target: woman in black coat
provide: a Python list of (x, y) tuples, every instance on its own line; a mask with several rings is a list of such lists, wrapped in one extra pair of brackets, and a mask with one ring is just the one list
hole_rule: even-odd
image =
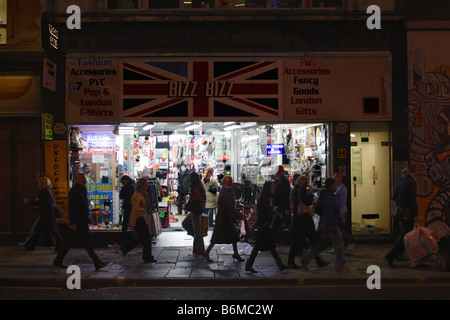
[(234, 253), (232, 257), (239, 261), (243, 261), (238, 252), (237, 247), (237, 243), (239, 240), (239, 235), (236, 227), (237, 215), (235, 205), (235, 200), (232, 188), (233, 186), (233, 179), (229, 176), (225, 176), (222, 180), (222, 188), (219, 195), (218, 202), (218, 212), (214, 229), (209, 246), (205, 252), (205, 257), (208, 262), (212, 262), (209, 256), (210, 251), (215, 244), (232, 244)]
[[(309, 189), (309, 178), (303, 174), (295, 181), (295, 185), (292, 191), (291, 198), (293, 210), (293, 216), (291, 222), (291, 245), (288, 258), (288, 265), (290, 268), (297, 269), (301, 267), (295, 264), (295, 258), (297, 254), (302, 254), (305, 242), (307, 239), (312, 247), (319, 241), (312, 216), (312, 210), (303, 212), (299, 212), (299, 208), (301, 201), (305, 206), (310, 207), (313, 203), (313, 196)], [(328, 264), (323, 261), (319, 255), (316, 255), (315, 259), (318, 266), (324, 266)]]
[(286, 265), (284, 265), (276, 249), (276, 243), (273, 231), (271, 228), (271, 224), (274, 217), (274, 208), (270, 200), (274, 192), (274, 186), (273, 182), (269, 181), (264, 183), (264, 185), (257, 203), (257, 220), (255, 225), (256, 239), (256, 243), (246, 263), (245, 270), (254, 273), (258, 272), (253, 268), (253, 264), (259, 251), (265, 250), (269, 250), (275, 259), (278, 266), (281, 271), (286, 269)]
[(23, 243), (19, 243), (28, 251), (34, 250), (41, 234), (42, 234), (46, 240), (51, 239), (52, 235), (55, 241), (55, 251), (58, 252), (62, 243), (62, 238), (60, 234), (58, 225), (56, 221), (55, 210), (55, 202), (53, 194), (51, 181), (44, 173), (38, 177), (39, 194), (37, 199), (33, 201), (26, 197), (23, 202), (39, 208), (39, 217), (30, 237)]

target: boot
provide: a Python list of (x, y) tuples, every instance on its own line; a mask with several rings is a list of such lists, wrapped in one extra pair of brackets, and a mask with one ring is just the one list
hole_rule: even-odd
[(275, 249), (271, 249), (271, 253), (272, 255), (275, 259), (278, 266), (281, 272), (282, 271), (288, 268), (287, 267), (284, 263), (283, 263), (281, 258), (278, 253)]
[(249, 258), (246, 263), (245, 270), (246, 271), (253, 273), (258, 273), (258, 271), (254, 270), (252, 266), (258, 253), (258, 250), (255, 248), (254, 247)]

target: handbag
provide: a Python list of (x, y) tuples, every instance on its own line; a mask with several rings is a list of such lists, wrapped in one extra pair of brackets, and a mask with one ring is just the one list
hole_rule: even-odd
[(216, 194), (217, 192), (217, 188), (210, 184), (208, 190), (210, 192), (213, 194)]
[(65, 214), (65, 213), (59, 206), (55, 205), (54, 209), (54, 213), (56, 218), (62, 218)]
[(300, 216), (307, 214), (307, 215), (312, 216), (314, 215), (312, 208), (308, 206), (302, 202), (301, 198), (300, 187), (298, 190), (298, 200), (299, 198), (298, 210), (297, 215)]
[(187, 199), (184, 209), (186, 211), (191, 212), (195, 211), (203, 213), (205, 210), (205, 206), (202, 202), (193, 200), (189, 197), (189, 199)]

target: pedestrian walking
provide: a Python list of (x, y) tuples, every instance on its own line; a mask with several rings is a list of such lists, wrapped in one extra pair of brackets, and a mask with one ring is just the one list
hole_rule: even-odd
[(287, 230), (290, 225), (291, 212), (290, 207), (290, 194), (291, 190), (289, 181), (284, 174), (284, 166), (279, 165), (276, 173), (274, 177), (275, 179), (275, 190), (273, 194), (273, 205), (276, 209), (275, 212), (275, 216), (273, 220), (273, 226), (272, 226), (274, 230)]
[(199, 176), (196, 172), (192, 172), (189, 177), (190, 184), (189, 185), (189, 201), (190, 211), (186, 218), (183, 220), (182, 225), (188, 233), (190, 235), (194, 237), (193, 246), (193, 253), (197, 255), (204, 255), (205, 249), (203, 238), (203, 232), (201, 218), (202, 215), (205, 210), (206, 197), (206, 193), (202, 183)]
[(152, 237), (150, 233), (148, 221), (149, 203), (147, 188), (148, 190), (148, 182), (146, 178), (140, 178), (136, 184), (136, 189), (131, 199), (131, 203), (132, 207), (129, 220), (128, 231), (130, 232), (135, 231), (136, 235), (130, 240), (123, 242), (120, 246), (120, 250), (124, 256), (130, 251), (134, 249), (140, 242), (143, 246), (142, 257), (143, 262), (156, 262), (156, 260), (152, 254)]
[(264, 184), (260, 195), (257, 202), (257, 219), (254, 230), (256, 235), (256, 242), (249, 258), (246, 263), (245, 270), (252, 273), (256, 273), (258, 272), (252, 267), (259, 251), (265, 250), (269, 250), (274, 258), (280, 270), (282, 271), (287, 268), (283, 262), (276, 249), (276, 245), (274, 231), (271, 226), (274, 216), (274, 208), (272, 204), (271, 199), (275, 189), (273, 182), (267, 180)]
[(37, 179), (39, 190), (38, 196), (35, 200), (31, 200), (28, 196), (24, 198), (24, 203), (38, 208), (39, 215), (33, 226), (31, 233), (25, 242), (19, 242), (19, 245), (23, 246), (28, 252), (34, 250), (41, 235), (44, 237), (44, 243), (48, 244), (52, 243), (52, 236), (54, 240), (55, 250), (56, 253), (60, 250), (63, 239), (59, 231), (58, 225), (56, 221), (55, 210), (56, 206), (53, 193), (51, 181), (45, 173), (38, 175)]
[(180, 215), (183, 213), (183, 208), (186, 202), (186, 197), (189, 192), (189, 179), (191, 171), (187, 168), (185, 164), (181, 164), (177, 179), (177, 194), (178, 192), (177, 201), (177, 214)]
[(79, 244), (86, 250), (94, 264), (96, 270), (105, 266), (105, 263), (101, 261), (94, 251), (90, 236), (89, 227), (90, 220), (89, 217), (89, 205), (87, 195), (87, 191), (85, 186), (86, 182), (86, 177), (82, 172), (75, 175), (75, 182), (68, 194), (69, 208), (69, 228), (68, 233), (57, 256), (53, 261), (53, 265), (62, 268), (67, 268), (63, 263), (64, 259), (71, 247), (75, 244)]
[(401, 177), (394, 188), (393, 198), (396, 202), (396, 207), (394, 213), (394, 223), (398, 225), (399, 234), (395, 243), (392, 249), (385, 257), (391, 267), (395, 267), (394, 260), (402, 254), (405, 249), (404, 240), (404, 236), (414, 228), (414, 221), (418, 214), (417, 195), (417, 184), (413, 176), (415, 173), (415, 166), (409, 166), (411, 167), (404, 168), (401, 173)]
[(340, 217), (340, 209), (335, 194), (337, 187), (334, 179), (328, 177), (325, 181), (325, 188), (320, 191), (317, 207), (317, 211), (320, 216), (320, 219), (318, 229), (321, 238), (317, 245), (313, 246), (309, 252), (302, 256), (301, 261), (303, 267), (307, 270), (309, 270), (309, 262), (314, 258), (322, 251), (328, 246), (327, 240), (328, 237), (332, 242), (336, 253), (335, 260), (335, 271), (347, 271), (348, 269), (345, 265), (343, 241), (341, 230), (342, 221)]
[(202, 180), (203, 185), (206, 192), (206, 202), (205, 206), (206, 210), (205, 212), (208, 216), (208, 223), (209, 227), (214, 227), (214, 222), (216, 215), (216, 209), (218, 205), (218, 198), (217, 193), (219, 189), (219, 184), (216, 178), (213, 177), (214, 169), (209, 167), (206, 171), (205, 175)]
[(240, 256), (237, 249), (237, 243), (239, 240), (239, 235), (237, 227), (237, 219), (238, 213), (236, 212), (235, 199), (233, 192), (233, 179), (229, 176), (225, 176), (222, 180), (222, 188), (218, 200), (218, 213), (215, 227), (212, 234), (210, 244), (205, 252), (204, 256), (208, 262), (212, 262), (209, 256), (210, 251), (215, 244), (232, 244), (233, 249), (233, 253), (232, 257), (240, 262), (244, 261)]
[[(290, 268), (297, 269), (301, 267), (295, 264), (295, 258), (298, 254), (302, 256), (305, 243), (309, 241), (310, 246), (313, 247), (318, 244), (319, 240), (315, 227), (311, 206), (313, 202), (314, 197), (310, 190), (310, 182), (308, 176), (302, 175), (297, 179), (291, 194), (292, 209), (293, 213), (291, 224), (291, 244), (288, 257), (288, 267)], [(315, 259), (317, 266), (324, 266), (329, 264), (324, 262), (320, 256), (316, 254)]]
[(338, 203), (340, 210), (340, 215), (342, 222), (342, 226), (341, 230), (343, 238), (344, 244), (348, 244), (348, 249), (354, 249), (356, 244), (355, 238), (351, 236), (348, 231), (348, 222), (347, 215), (348, 217), (347, 199), (348, 191), (346, 187), (343, 182), (343, 176), (339, 173), (335, 173), (334, 177), (337, 189), (335, 193)]
[(116, 251), (120, 250), (119, 249), (121, 244), (132, 239), (133, 238), (132, 233), (128, 231), (129, 221), (132, 208), (132, 204), (131, 200), (133, 195), (135, 191), (134, 183), (132, 179), (127, 175), (123, 175), (120, 180), (122, 187), (119, 193), (119, 197), (122, 201), (122, 209), (123, 213), (122, 218), (121, 234), (118, 243), (108, 246)]

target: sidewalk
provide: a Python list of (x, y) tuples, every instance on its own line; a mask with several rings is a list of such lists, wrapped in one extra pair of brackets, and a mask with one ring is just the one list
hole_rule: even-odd
[[(346, 252), (345, 259), (350, 272), (334, 272), (334, 254), (324, 251), (321, 256), (332, 264), (319, 269), (312, 260), (309, 271), (303, 269), (279, 271), (274, 260), (268, 251), (260, 252), (253, 267), (260, 273), (252, 274), (244, 271), (245, 262), (233, 261), (228, 245), (216, 245), (211, 252), (212, 263), (207, 263), (204, 258), (192, 255), (192, 238), (182, 231), (162, 232), (153, 248), (153, 254), (157, 259), (157, 263), (146, 263), (141, 260), (140, 248), (136, 248), (124, 257), (110, 248), (96, 248), (96, 252), (107, 265), (96, 272), (86, 252), (80, 248), (74, 248), (70, 250), (64, 262), (67, 265), (78, 265), (81, 270), (81, 285), (83, 289), (104, 287), (133, 286), (232, 286), (346, 284), (366, 286), (366, 281), (371, 274), (366, 273), (369, 265), (378, 265), (381, 269), (381, 283), (450, 283), (450, 273), (439, 270), (435, 261), (428, 262), (427, 266), (414, 269), (410, 268), (408, 261), (396, 261), (396, 268), (390, 268), (383, 257), (390, 249), (393, 244), (376, 242), (357, 243), (356, 248)], [(55, 255), (49, 248), (38, 247), (35, 251), (25, 251), (21, 246), (0, 247), (0, 287), (55, 287), (66, 288), (66, 282), (69, 276), (65, 270), (51, 266)], [(238, 243), (238, 250), (245, 261), (249, 256), (252, 247), (246, 243)], [(285, 263), (287, 259), (288, 246), (280, 245), (276, 247)], [(210, 233), (205, 239), (205, 247), (209, 244)], [(300, 264), (298, 257), (296, 262)]]

